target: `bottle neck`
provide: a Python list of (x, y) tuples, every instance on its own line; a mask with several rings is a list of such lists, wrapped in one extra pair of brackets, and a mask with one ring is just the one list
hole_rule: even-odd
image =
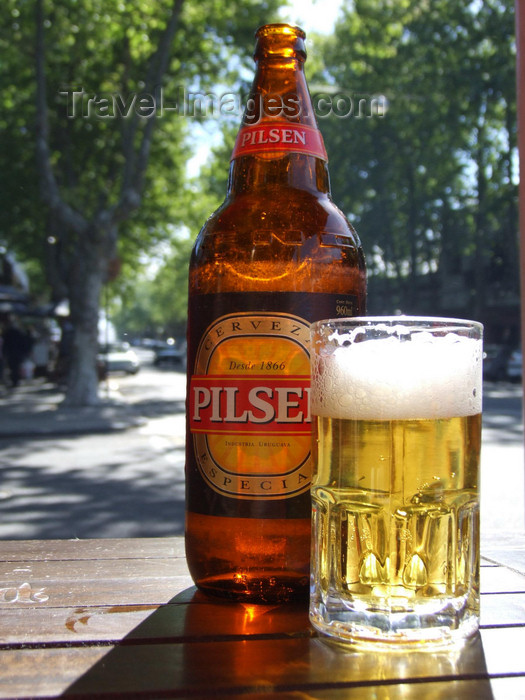
[(295, 44), (287, 37), (259, 36), (255, 52), (257, 66), (255, 76), (247, 102), (242, 124), (232, 156), (229, 176), (228, 191), (229, 196), (272, 187), (286, 187), (326, 194), (330, 192), (329, 178), (323, 142), (316, 121), (304, 73), (304, 61), (306, 56), (303, 39), (295, 36)]
[(292, 153), (267, 160), (255, 155), (239, 157), (232, 161), (230, 165), (227, 194), (229, 197), (247, 193), (252, 191), (278, 187), (284, 187), (301, 190), (319, 194), (330, 194), (330, 186), (328, 168), (323, 160), (314, 156)]

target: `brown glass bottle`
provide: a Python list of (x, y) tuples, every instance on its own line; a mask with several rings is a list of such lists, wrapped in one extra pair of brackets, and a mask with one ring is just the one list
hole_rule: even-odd
[(309, 408), (309, 323), (322, 318), (363, 314), (365, 310), (365, 261), (356, 232), (331, 200), (325, 149), (317, 127), (303, 69), (305, 59), (304, 34), (299, 28), (278, 23), (261, 27), (256, 34), (256, 74), (231, 161), (227, 197), (199, 233), (192, 253), (189, 276), (187, 438), (186, 485), (186, 554), (192, 578), (202, 590), (232, 599), (259, 602), (285, 601), (307, 594), (309, 584), (311, 440)]

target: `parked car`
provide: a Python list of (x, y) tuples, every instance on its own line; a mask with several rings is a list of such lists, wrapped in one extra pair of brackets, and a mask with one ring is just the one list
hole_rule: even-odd
[(99, 357), (99, 363), (103, 366), (106, 373), (117, 372), (121, 372), (129, 374), (136, 374), (140, 368), (140, 363), (136, 354), (131, 348), (128, 342), (107, 345), (100, 348)]
[(173, 342), (171, 343), (167, 343), (159, 348), (156, 349), (153, 363), (155, 367), (170, 366), (177, 366), (184, 370), (186, 369), (186, 342)]
[(522, 350), (516, 350), (511, 353), (507, 365), (507, 376), (509, 380), (518, 382), (522, 380)]
[(495, 381), (502, 381), (507, 379), (507, 366), (510, 353), (509, 348), (503, 345), (489, 344), (484, 346), (483, 361), (483, 377), (488, 380)]

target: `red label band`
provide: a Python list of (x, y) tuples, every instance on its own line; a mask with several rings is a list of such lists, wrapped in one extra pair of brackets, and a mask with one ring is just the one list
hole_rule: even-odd
[(310, 434), (310, 377), (300, 376), (265, 376), (237, 377), (229, 375), (224, 377), (212, 376), (192, 376), (190, 384), (189, 409), (190, 430), (194, 432), (205, 432), (209, 434), (295, 434)]
[(231, 158), (231, 160), (241, 156), (259, 153), (276, 153), (289, 152), (300, 153), (314, 156), (326, 161), (328, 160), (322, 136), (318, 129), (309, 126), (287, 122), (274, 122), (240, 128)]

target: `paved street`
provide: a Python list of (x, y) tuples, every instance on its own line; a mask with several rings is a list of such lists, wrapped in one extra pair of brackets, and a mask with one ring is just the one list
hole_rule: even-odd
[[(62, 396), (52, 387), (35, 383), (22, 387), (16, 395), (0, 397), (0, 539), (117, 537), (174, 535), (183, 533), (184, 489), (184, 418), (185, 374), (171, 369), (159, 370), (150, 365), (148, 356), (143, 356), (145, 363), (137, 376), (113, 376), (101, 389), (106, 400), (99, 409), (72, 409), (56, 408)], [(524, 530), (523, 435), (521, 413), (521, 384), (486, 384), (485, 390), (482, 459), (482, 532), (489, 536), (494, 530)]]
[[(102, 395), (114, 405), (112, 409), (78, 411), (76, 433), (63, 414), (67, 409), (54, 410), (59, 396), (53, 393), (45, 404), (45, 390), (40, 392), (41, 411), (35, 412), (25, 428), (23, 419), (17, 421), (21, 435), (9, 438), (0, 427), (0, 539), (118, 537), (175, 535), (183, 533), (184, 495), (184, 418), (185, 374), (144, 366), (136, 377), (115, 376), (102, 386)], [(45, 431), (53, 430), (48, 424), (53, 421), (59, 435), (31, 435), (32, 427), (36, 432), (46, 420), (46, 414), (51, 414)], [(0, 405), (0, 421), (6, 408)]]
[(525, 530), (525, 508), (524, 461), (522, 407), (522, 384), (503, 383), (487, 383), (484, 387), (482, 447), (481, 458), (481, 525), (482, 533), (489, 534), (494, 531), (504, 531)]

